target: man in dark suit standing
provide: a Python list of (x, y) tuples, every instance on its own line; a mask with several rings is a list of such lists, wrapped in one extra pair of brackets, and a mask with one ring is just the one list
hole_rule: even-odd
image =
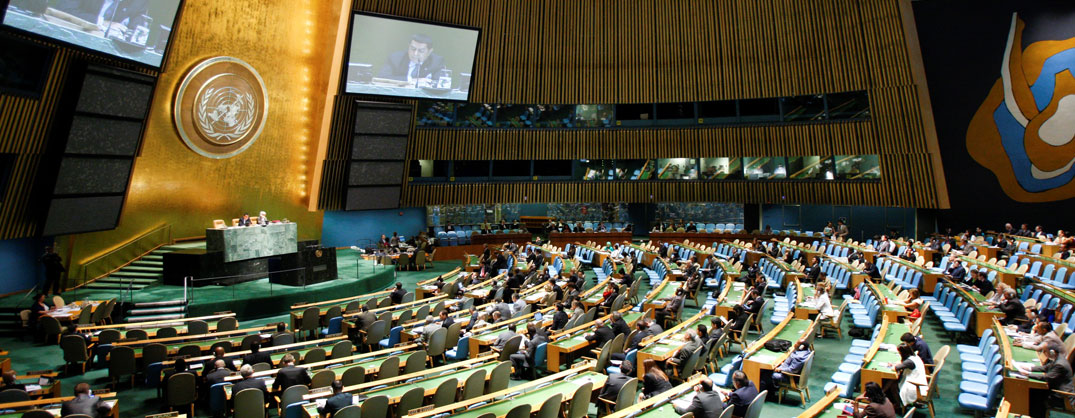
[(406, 51), (397, 51), (390, 54), (380, 69), (379, 76), (407, 82), (412, 85), (416, 85), (420, 79), (433, 79), (441, 69), (445, 67), (443, 57), (433, 53), (434, 49), (432, 40), (429, 36), (422, 34), (416, 34), (411, 37)]
[(46, 276), (46, 281), (41, 293), (45, 293), (51, 290), (53, 294), (59, 295), (63, 290), (65, 290), (61, 280), (62, 274), (66, 269), (63, 265), (61, 257), (54, 251), (54, 247), (50, 245), (46, 247), (45, 252), (40, 259), (45, 268)]
[(677, 413), (682, 414), (693, 413), (696, 418), (718, 418), (724, 409), (724, 405), (719, 394), (713, 390), (713, 382), (707, 377), (701, 380), (694, 388), (695, 393), (691, 403), (687, 408), (674, 407)]
[(352, 404), (353, 400), (353, 394), (341, 392), (344, 386), (341, 380), (334, 380), (331, 385), (333, 396), (327, 399), (324, 407), (318, 409), (321, 416), (329, 416), (334, 414), (341, 409)]
[(273, 393), (280, 393), (290, 387), (296, 385), (310, 385), (311, 379), (305, 368), (296, 367), (294, 364), (295, 359), (291, 354), (287, 354), (282, 358), (281, 363), (282, 367), (278, 373), (273, 384)]
[(257, 389), (262, 392), (265, 402), (269, 402), (272, 398), (269, 393), (263, 379), (251, 377), (254, 373), (253, 368), (249, 365), (243, 365), (240, 369), (240, 375), (242, 376), (242, 380), (234, 384), (232, 390), (233, 396), (246, 389)]
[(109, 405), (103, 402), (102, 398), (98, 397), (92, 395), (89, 384), (83, 382), (76, 385), (74, 390), (75, 398), (62, 403), (61, 410), (61, 416), (67, 416), (77, 414), (87, 415), (94, 418), (108, 415), (111, 409)]
[(251, 353), (244, 356), (242, 364), (247, 364), (252, 365), (260, 363), (266, 363), (271, 366), (273, 363), (270, 354), (260, 352), (260, 342), (254, 341), (249, 348)]

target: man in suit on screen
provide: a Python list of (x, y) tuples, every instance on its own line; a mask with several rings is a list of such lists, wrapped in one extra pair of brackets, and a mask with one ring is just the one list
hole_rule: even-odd
[(429, 36), (422, 34), (415, 34), (410, 38), (407, 50), (390, 53), (380, 70), (379, 77), (405, 81), (412, 85), (417, 85), (418, 81), (422, 79), (432, 80), (440, 70), (445, 67), (443, 57), (433, 53), (433, 45), (432, 40)]

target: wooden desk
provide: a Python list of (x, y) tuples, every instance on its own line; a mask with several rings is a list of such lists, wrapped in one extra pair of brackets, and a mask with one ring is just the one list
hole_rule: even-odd
[(982, 304), (987, 298), (975, 290), (950, 283), (946, 283), (946, 286), (954, 291), (965, 300), (970, 303), (975, 310), (975, 314), (974, 319), (976, 336), (981, 337), (984, 333), (984, 331), (992, 326), (993, 318), (1002, 318), (1006, 315), (998, 309), (984, 306)]
[(529, 229), (544, 229), (547, 224), (555, 218), (548, 216), (519, 216), (519, 220), (523, 225), (524, 228)]
[(521, 246), (532, 240), (533, 235), (527, 232), (521, 233), (510, 233), (488, 234), (473, 234), (469, 237), (472, 245), (481, 245), (485, 244), (494, 245), (499, 245), (506, 242), (510, 242)]
[(653, 289), (643, 302), (642, 310), (658, 310), (663, 309), (674, 296), (681, 283), (666, 279), (659, 284), (657, 288)]
[[(56, 417), (60, 417), (60, 407), (53, 408), (48, 406), (61, 404), (64, 402), (74, 399), (74, 396), (66, 396), (24, 401), (4, 403), (0, 403), (0, 409), (5, 410), (21, 410), (23, 411), (0, 415), (3, 418), (19, 418), (26, 412), (30, 410), (45, 407), (50, 407), (46, 409)], [(118, 403), (119, 399), (116, 397), (116, 393), (103, 393), (105, 394), (94, 395), (102, 398), (111, 405), (108, 416), (114, 418), (118, 418), (120, 409)]]
[[(560, 367), (572, 358), (579, 357), (577, 354), (591, 347), (591, 343), (585, 337), (592, 332), (593, 327), (591, 323), (587, 323), (549, 338), (551, 342), (547, 344), (547, 369), (551, 372), (559, 372)], [(622, 317), (629, 326), (633, 326), (639, 319), (652, 314), (649, 310), (643, 313), (626, 311), (629, 307), (621, 311)], [(610, 316), (606, 315), (604, 319), (607, 327)], [(602, 347), (593, 347), (599, 349)]]
[(588, 241), (592, 241), (601, 245), (607, 242), (617, 242), (630, 241), (632, 238), (632, 232), (624, 232), (615, 231), (611, 232), (551, 232), (549, 235), (549, 242), (553, 245), (563, 248), (567, 244), (575, 245), (575, 243), (580, 241), (584, 242)]
[[(833, 389), (797, 417), (800, 418), (836, 418), (846, 413), (842, 406), (853, 401), (845, 399), (839, 399), (840, 390)], [(838, 398), (840, 402), (837, 402)]]
[[(713, 316), (707, 315), (703, 312), (699, 313), (669, 329), (657, 335), (648, 338), (639, 344), (643, 347), (638, 351), (636, 361), (640, 366), (647, 359), (651, 359), (659, 363), (663, 363), (673, 356), (683, 344), (683, 341), (678, 339), (678, 336), (687, 329), (693, 328), (698, 324), (704, 324), (708, 326)], [(641, 367), (637, 367), (637, 373), (640, 381), (644, 378), (645, 370)]]
[[(629, 417), (644, 418), (679, 418), (680, 414), (676, 412), (670, 400), (679, 398), (693, 391), (693, 387), (699, 383), (706, 375), (700, 373), (690, 376), (687, 380), (671, 389), (639, 402), (634, 403), (627, 407), (609, 414), (604, 418), (625, 418)], [(727, 401), (728, 391), (718, 387), (713, 388)]]
[(1036, 352), (1013, 344), (1012, 339), (1007, 333), (1006, 329), (995, 318), (992, 322), (992, 329), (999, 345), (1004, 367), (1004, 398), (1010, 402), (1010, 412), (1023, 415), (1030, 414), (1030, 405), (1031, 391), (1048, 391), (1048, 384), (1043, 381), (1013, 377), (1017, 371), (1015, 363), (1019, 362), (1040, 365)]
[(864, 393), (866, 383), (873, 382), (882, 386), (884, 379), (898, 379), (898, 375), (890, 364), (901, 362), (901, 358), (894, 348), (890, 350), (881, 347), (897, 346), (901, 343), (900, 337), (911, 329), (909, 325), (897, 323), (884, 318), (879, 333), (865, 356), (861, 370), (860, 392)]
[(76, 322), (84, 310), (89, 308), (91, 312), (97, 309), (97, 307), (106, 302), (102, 300), (89, 300), (85, 301), (76, 301), (60, 307), (54, 307), (42, 313), (61, 321), (69, 321)]
[(1014, 288), (1019, 288), (1022, 276), (1014, 270), (1003, 267), (999, 267), (995, 265), (966, 256), (960, 256), (959, 260), (966, 264), (969, 271), (969, 266), (973, 264), (977, 266), (979, 270), (986, 269), (989, 271), (994, 271), (997, 273), (996, 280), (1004, 283)]
[(746, 294), (746, 288), (745, 283), (739, 282), (729, 282), (724, 287), (715, 307), (715, 315), (730, 318), (733, 310), (736, 305), (742, 304)]
[(761, 370), (773, 370), (783, 362), (790, 354), (792, 349), (782, 353), (774, 352), (764, 348), (765, 343), (775, 338), (787, 340), (795, 343), (802, 340), (809, 332), (813, 332), (813, 321), (799, 319), (795, 319), (790, 315), (761, 338), (753, 342), (747, 350), (747, 356), (742, 364), (742, 369), (749, 379), (756, 385), (760, 385)]
[(797, 293), (797, 300), (794, 309), (794, 315), (796, 319), (810, 319), (818, 314), (819, 312), (818, 308), (811, 304), (807, 304), (806, 302), (813, 299), (816, 294), (814, 286), (811, 284), (804, 284), (796, 280), (798, 290)]
[[(491, 414), (498, 418), (503, 417), (513, 408), (521, 404), (529, 404), (534, 412), (551, 396), (558, 393), (562, 395), (561, 399), (566, 402), (570, 401), (575, 391), (584, 383), (591, 383), (594, 393), (598, 393), (608, 379), (606, 375), (589, 370), (595, 364), (591, 361), (565, 371), (499, 391), (414, 414), (407, 417), (412, 418), (426, 418), (449, 412), (454, 418), (477, 418), (483, 415)], [(490, 402), (485, 405), (469, 409), (466, 407), (481, 402)], [(521, 393), (514, 396), (506, 397), (513, 393)]]
[(907, 316), (910, 314), (903, 306), (890, 303), (897, 301), (897, 295), (891, 289), (886, 286), (870, 282), (867, 282), (867, 287), (875, 296), (881, 304), (881, 310), (884, 318), (891, 322), (896, 323), (900, 321), (900, 318)]
[(162, 328), (175, 328), (179, 334), (185, 334), (187, 329), (186, 323), (197, 320), (209, 323), (209, 331), (214, 332), (216, 327), (215, 323), (221, 319), (231, 317), (235, 317), (235, 313), (228, 313), (211, 315), (207, 316), (182, 318), (155, 321), (132, 323), (127, 323), (104, 325), (77, 325), (76, 329), (78, 333), (93, 333), (94, 341), (101, 331), (108, 329), (114, 329), (122, 331), (137, 329), (145, 330), (150, 338), (155, 337), (156, 333)]

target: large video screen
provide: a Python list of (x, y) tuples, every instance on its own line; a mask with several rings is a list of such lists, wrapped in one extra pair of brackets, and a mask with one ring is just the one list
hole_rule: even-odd
[(353, 18), (345, 81), (345, 93), (353, 93), (466, 101), (469, 96), (475, 54), (480, 33), (480, 29), (419, 22), (385, 16), (356, 13)]
[(160, 68), (178, 11), (182, 0), (11, 0), (2, 21), (4, 25), (57, 40), (65, 43), (140, 63), (156, 68)]

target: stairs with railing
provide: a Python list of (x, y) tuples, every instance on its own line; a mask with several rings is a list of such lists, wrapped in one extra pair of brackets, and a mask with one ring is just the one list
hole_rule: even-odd
[(177, 250), (167, 244), (135, 260), (123, 267), (84, 286), (85, 289), (111, 290), (140, 290), (148, 286), (161, 283), (163, 276), (163, 254)]

